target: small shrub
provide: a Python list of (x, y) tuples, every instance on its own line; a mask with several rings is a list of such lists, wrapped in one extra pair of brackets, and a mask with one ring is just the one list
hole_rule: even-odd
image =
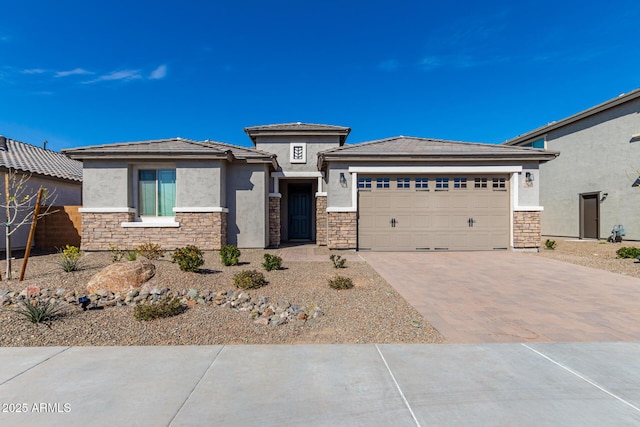
[(255, 270), (244, 270), (234, 275), (234, 279), (233, 277), (235, 287), (245, 289), (254, 289), (259, 288), (268, 284), (263, 274)]
[(111, 259), (112, 263), (118, 262), (121, 261), (124, 256), (125, 253), (126, 252), (114, 246), (110, 246), (109, 249), (110, 254), (111, 252)]
[(128, 261), (136, 261), (138, 253), (137, 250), (132, 250), (134, 251), (127, 251), (127, 257)]
[(240, 250), (234, 245), (226, 245), (221, 248), (220, 253), (222, 263), (226, 266), (238, 265), (239, 261), (239, 258), (241, 254)]
[(33, 299), (22, 301), (14, 311), (23, 316), (32, 323), (39, 323), (54, 320), (55, 318), (63, 315), (65, 311), (64, 307), (58, 303), (48, 300)]
[(545, 248), (550, 250), (554, 250), (556, 246), (556, 242), (555, 240), (551, 240), (547, 239), (544, 244), (545, 244)]
[(183, 305), (178, 297), (174, 297), (166, 296), (166, 297), (156, 302), (143, 303), (134, 307), (134, 316), (136, 320), (144, 321), (175, 316), (185, 311), (186, 307)]
[(165, 251), (160, 248), (162, 247), (158, 244), (150, 243), (146, 243), (139, 245), (136, 249), (139, 254), (150, 260), (157, 260), (160, 258), (164, 257)]
[(334, 289), (350, 289), (354, 286), (351, 278), (340, 276), (336, 276), (328, 280), (329, 286), (333, 288)]
[(330, 256), (330, 260), (333, 262), (334, 268), (338, 269), (339, 268), (345, 268), (346, 259), (344, 259), (339, 255), (333, 254), (331, 255)]
[(277, 270), (281, 269), (282, 265), (282, 258), (278, 256), (269, 254), (264, 254), (264, 258), (263, 267), (268, 271)]
[(640, 248), (634, 247), (623, 247), (619, 249), (616, 252), (618, 258), (638, 258), (639, 255), (640, 257)]
[(59, 251), (59, 258), (58, 263), (62, 268), (66, 272), (70, 272), (77, 271), (79, 267), (81, 255), (80, 249), (75, 246), (66, 245), (65, 249)]
[(172, 262), (178, 263), (180, 270), (190, 272), (197, 272), (204, 263), (203, 253), (196, 245), (190, 245), (185, 247), (176, 249), (172, 255)]

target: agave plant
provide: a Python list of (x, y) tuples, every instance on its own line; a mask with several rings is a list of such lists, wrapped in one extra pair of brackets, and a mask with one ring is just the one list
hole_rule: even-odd
[(33, 299), (28, 300), (23, 300), (14, 311), (25, 317), (29, 322), (36, 323), (46, 322), (64, 314), (64, 307), (58, 303), (49, 300)]

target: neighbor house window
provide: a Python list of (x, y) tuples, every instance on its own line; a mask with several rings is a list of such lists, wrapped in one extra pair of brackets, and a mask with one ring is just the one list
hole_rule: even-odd
[(376, 181), (376, 188), (389, 188), (389, 184), (390, 180), (389, 178), (377, 178)]
[(449, 179), (447, 178), (436, 178), (436, 183), (435, 188), (438, 189), (448, 189), (449, 187)]
[(306, 163), (306, 143), (291, 143), (290, 148), (290, 163)]
[(371, 188), (372, 181), (371, 178), (358, 178), (358, 188)]
[(418, 189), (427, 189), (428, 187), (428, 178), (415, 178), (415, 188)]
[(138, 212), (139, 216), (174, 216), (173, 208), (175, 207), (176, 195), (176, 173), (175, 169), (147, 169), (138, 171)]
[(410, 178), (397, 178), (397, 188), (407, 189), (410, 188)]
[(454, 178), (454, 188), (467, 188), (467, 179), (465, 178)]

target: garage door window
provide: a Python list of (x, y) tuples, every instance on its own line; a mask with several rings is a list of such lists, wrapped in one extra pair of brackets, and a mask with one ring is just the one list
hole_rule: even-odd
[(402, 189), (409, 189), (410, 187), (410, 178), (397, 178), (397, 188)]
[(415, 181), (415, 188), (418, 189), (428, 189), (428, 178), (416, 178)]
[(449, 187), (449, 179), (447, 178), (436, 178), (436, 189), (442, 189), (440, 190), (448, 189)]
[(493, 188), (496, 189), (505, 189), (506, 187), (506, 179), (504, 178), (493, 178), (492, 183)]
[(389, 188), (390, 179), (388, 178), (377, 178), (376, 181), (376, 188), (382, 189), (383, 188)]
[(465, 178), (454, 178), (454, 188), (458, 189), (463, 188), (467, 188), (467, 179)]
[(474, 181), (474, 187), (477, 188), (487, 188), (487, 178), (475, 178)]
[(358, 188), (366, 188), (370, 189), (371, 187), (372, 182), (371, 178), (358, 178)]

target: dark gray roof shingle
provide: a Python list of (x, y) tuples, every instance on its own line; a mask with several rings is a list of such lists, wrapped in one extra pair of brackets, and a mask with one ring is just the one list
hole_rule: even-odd
[(18, 170), (24, 172), (78, 182), (82, 182), (82, 163), (71, 159), (60, 153), (11, 139), (0, 137), (0, 148), (1, 166)]

